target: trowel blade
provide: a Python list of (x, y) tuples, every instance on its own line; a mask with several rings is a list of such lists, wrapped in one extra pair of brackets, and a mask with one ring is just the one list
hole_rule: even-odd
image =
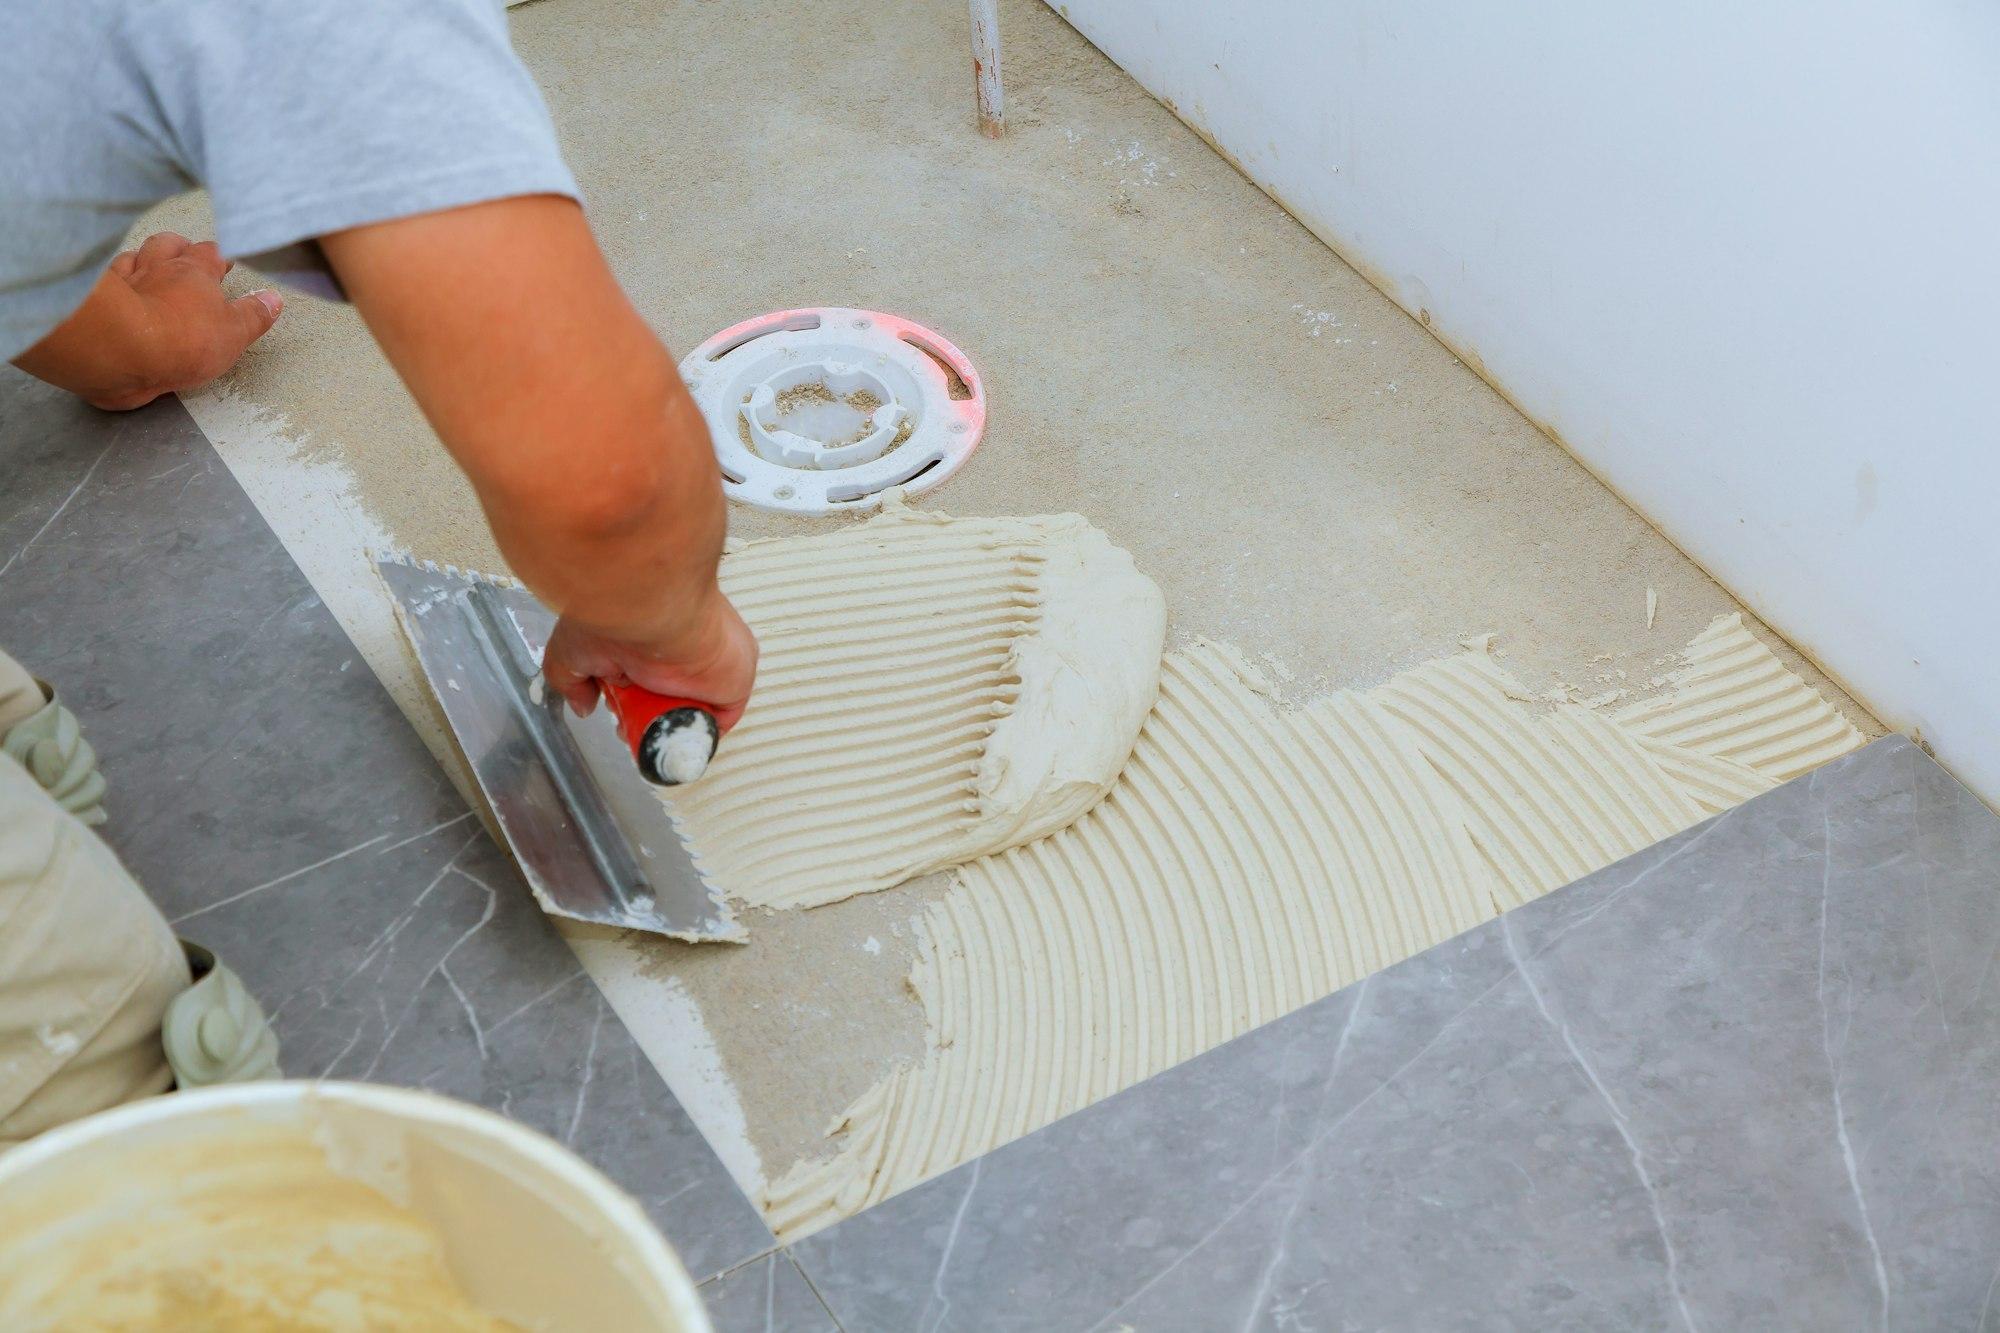
[(525, 590), (456, 570), (384, 558), (376, 563), (426, 675), (495, 818), (540, 905), (548, 912), (595, 923), (639, 929), (690, 941), (739, 940), (746, 936), (721, 898), (705, 884), (665, 807), (641, 777), (606, 708), (580, 720), (539, 684), (539, 660), (555, 617)]

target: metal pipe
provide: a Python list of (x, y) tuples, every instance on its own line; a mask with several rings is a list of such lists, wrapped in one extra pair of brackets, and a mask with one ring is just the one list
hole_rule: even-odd
[(997, 0), (970, 0), (973, 72), (975, 76), (979, 130), (988, 138), (1000, 138), (1004, 130), (1000, 32)]

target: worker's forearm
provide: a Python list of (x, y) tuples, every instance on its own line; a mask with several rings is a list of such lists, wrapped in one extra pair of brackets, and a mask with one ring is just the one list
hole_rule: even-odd
[(692, 632), (710, 612), (725, 520), (718, 470), (707, 429), (666, 350), (617, 287), (575, 203), (563, 198), (527, 197), (415, 217), (323, 237), (321, 242), (353, 301), (476, 489), (510, 566), (539, 596), (564, 614), (620, 641), (665, 646)]
[(699, 639), (703, 619), (715, 613), (715, 574), (727, 522), (716, 464), (704, 421), (669, 365), (661, 365), (653, 383), (633, 395), (637, 401), (607, 409), (601, 421), (580, 425), (567, 453), (590, 474), (556, 463), (547, 477), (482, 487), (482, 496), (503, 552), (516, 573), (548, 604), (592, 629), (629, 642), (669, 647)]

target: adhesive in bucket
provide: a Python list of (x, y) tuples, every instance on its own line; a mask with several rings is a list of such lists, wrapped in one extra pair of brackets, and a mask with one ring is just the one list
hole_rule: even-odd
[(443, 1330), (447, 1333), (568, 1333), (605, 1328), (700, 1333), (709, 1328), (691, 1284), (634, 1202), (559, 1145), (488, 1113), (423, 1094), (336, 1084), (269, 1083), (204, 1090), (120, 1108), (54, 1132), (0, 1158), (0, 1329), (25, 1330), (85, 1328), (184, 1329)]

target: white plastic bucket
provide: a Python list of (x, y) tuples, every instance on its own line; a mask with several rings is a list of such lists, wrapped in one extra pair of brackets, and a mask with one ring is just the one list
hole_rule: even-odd
[[(283, 1326), (311, 1328), (492, 1328), (494, 1317), (535, 1333), (708, 1333), (710, 1326), (689, 1276), (635, 1201), (565, 1147), (495, 1114), (432, 1094), (354, 1083), (268, 1082), (210, 1088), (133, 1103), (60, 1128), (0, 1156), (0, 1327), (15, 1333), (83, 1324), (100, 1310), (172, 1310), (164, 1328), (193, 1315), (202, 1327)], [(407, 1273), (437, 1273), (444, 1298), (437, 1310), (469, 1302), (471, 1319), (451, 1319), (427, 1306), (384, 1316), (384, 1310), (430, 1291)]]

